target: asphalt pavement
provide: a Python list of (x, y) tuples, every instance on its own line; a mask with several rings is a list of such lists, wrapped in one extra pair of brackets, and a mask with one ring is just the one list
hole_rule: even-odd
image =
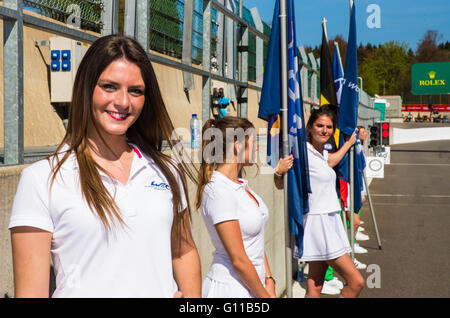
[(368, 250), (368, 254), (355, 254), (357, 259), (369, 266), (370, 271), (360, 270), (366, 280), (366, 285), (359, 297), (380, 297), (393, 298), (450, 297), (450, 166), (450, 140), (396, 145), (391, 145), (391, 165), (385, 165), (385, 175), (383, 179), (373, 179), (370, 188), (376, 219), (381, 239), (382, 248), (379, 250), (369, 207), (367, 203), (362, 207), (361, 218), (364, 222), (365, 233), (370, 236), (370, 240), (358, 243)]

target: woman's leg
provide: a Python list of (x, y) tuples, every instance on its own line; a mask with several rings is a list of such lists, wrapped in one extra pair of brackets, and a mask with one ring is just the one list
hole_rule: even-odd
[(365, 283), (364, 279), (359, 271), (355, 266), (352, 260), (348, 254), (345, 254), (340, 257), (336, 259), (327, 261), (328, 264), (345, 279), (346, 283), (347, 283), (341, 291), (341, 295), (345, 298), (350, 298), (357, 297), (363, 288)]
[(320, 296), (324, 281), (324, 277), (328, 267), (328, 264), (324, 261), (313, 261), (309, 262), (309, 266), (307, 282), (307, 287), (306, 296), (312, 298), (319, 298)]
[[(358, 213), (354, 213), (354, 230), (355, 234), (360, 225), (360, 218)], [(347, 228), (350, 228), (350, 218), (349, 211), (346, 211), (347, 217)]]

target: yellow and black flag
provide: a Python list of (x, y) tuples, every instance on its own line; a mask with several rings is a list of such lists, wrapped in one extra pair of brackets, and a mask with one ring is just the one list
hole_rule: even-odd
[[(325, 17), (322, 22), (322, 41), (320, 55), (320, 106), (331, 104), (336, 114), (336, 119), (338, 114), (338, 104), (336, 90), (334, 82), (333, 69), (330, 51), (328, 45), (328, 41), (326, 31), (326, 22)], [(331, 153), (337, 151), (339, 142), (339, 130), (335, 128), (334, 136), (332, 136), (324, 146), (327, 151)]]
[(327, 104), (338, 105), (337, 101), (333, 75), (332, 66), (331, 55), (328, 46), (328, 42), (325, 29), (325, 20), (322, 24), (323, 33), (322, 34), (322, 41), (320, 55), (320, 106)]

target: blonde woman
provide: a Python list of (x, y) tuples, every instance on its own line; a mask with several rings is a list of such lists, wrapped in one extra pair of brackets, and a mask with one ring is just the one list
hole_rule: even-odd
[(247, 181), (238, 177), (243, 167), (252, 165), (254, 161), (255, 149), (255, 134), (251, 133), (242, 138), (237, 137), (243, 132), (254, 132), (254, 125), (246, 119), (228, 116), (216, 120), (208, 119), (203, 128), (203, 143), (202, 147), (204, 156), (200, 169), (199, 184), (196, 200), (196, 207), (201, 208), (203, 217), (214, 246), (213, 261), (202, 287), (202, 296), (210, 298), (229, 298), (276, 297), (275, 290), (275, 280), (272, 276), (264, 249), (264, 228), (268, 219), (268, 210), (262, 199), (249, 187)]
[[(169, 140), (173, 128), (161, 96), (155, 74), (146, 53), (134, 39), (113, 35), (100, 38), (88, 49), (78, 69), (74, 85), (67, 132), (62, 142), (53, 155), (35, 163), (23, 170), (13, 205), (10, 223), (13, 256), (15, 291), (15, 297), (200, 297), (201, 283), (199, 257), (191, 235), (189, 221), (189, 205), (186, 198), (185, 167), (177, 165), (161, 152), (162, 138)], [(54, 265), (57, 289), (49, 296), (49, 278), (50, 256)]]

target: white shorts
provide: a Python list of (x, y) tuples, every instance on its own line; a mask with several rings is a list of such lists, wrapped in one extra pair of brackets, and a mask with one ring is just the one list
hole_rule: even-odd
[(338, 212), (331, 212), (333, 213), (319, 214), (305, 214), (303, 219), (304, 223), (303, 254), (301, 259), (305, 261), (322, 261), (335, 259), (347, 253), (351, 253), (351, 248), (348, 239), (342, 220)]

